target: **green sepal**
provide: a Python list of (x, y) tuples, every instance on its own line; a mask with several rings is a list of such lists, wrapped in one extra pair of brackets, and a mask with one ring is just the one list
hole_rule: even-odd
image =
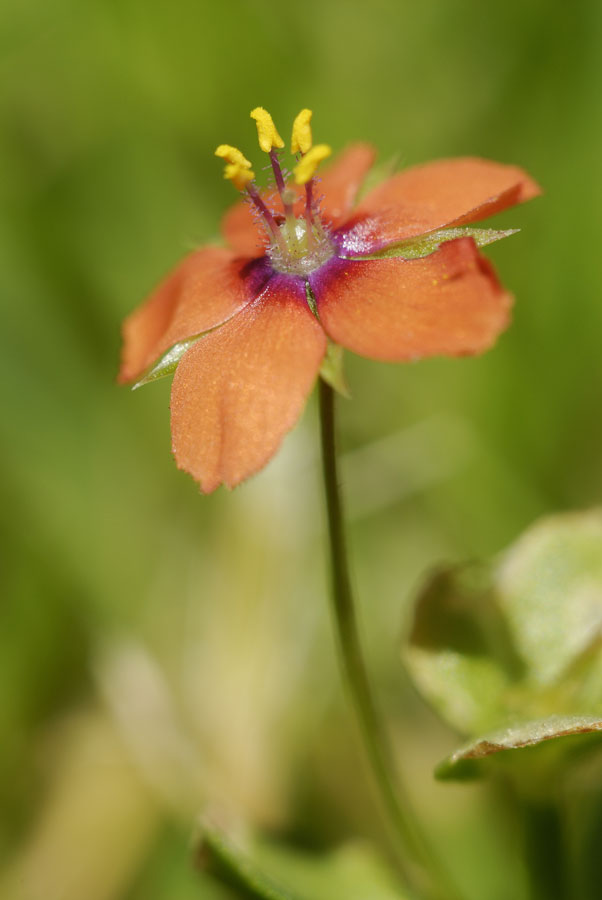
[(133, 385), (132, 390), (135, 390), (149, 383), (170, 375), (174, 373), (180, 360), (186, 351), (200, 338), (196, 337), (189, 340), (177, 343), (171, 347), (147, 373), (137, 382)]
[(469, 237), (473, 238), (477, 246), (481, 247), (518, 233), (519, 229), (508, 229), (504, 230), (484, 229), (469, 227), (453, 227), (432, 232), (429, 234), (412, 239), (389, 246), (376, 253), (368, 255), (351, 256), (346, 258), (359, 260), (368, 259), (403, 258), (408, 260), (426, 257), (436, 251), (442, 243), (464, 237)]
[(332, 341), (328, 341), (327, 350), (320, 369), (319, 376), (336, 391), (347, 399), (351, 397), (344, 371), (343, 364), (344, 348)]
[(311, 311), (314, 316), (319, 320), (319, 316), (317, 306), (317, 302), (310, 285), (306, 280), (305, 285), (306, 300)]

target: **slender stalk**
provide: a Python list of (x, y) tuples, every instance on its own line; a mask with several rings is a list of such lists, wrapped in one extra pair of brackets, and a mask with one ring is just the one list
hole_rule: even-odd
[(281, 169), (277, 151), (272, 149), (269, 155), (278, 191), (284, 208), (285, 216), (294, 234), (295, 217), (294, 219), (292, 204), (286, 200), (286, 185), (283, 174)]
[[(323, 474), (328, 524), (332, 583), (331, 588), (332, 606), (342, 666), (350, 697), (354, 706), (369, 761), (400, 850), (399, 861), (404, 877), (420, 890), (420, 895), (457, 900), (457, 895), (432, 853), (413, 814), (406, 792), (394, 768), (388, 744), (375, 703), (362, 652), (349, 573), (342, 507), (338, 481), (335, 428), (334, 391), (323, 379), (319, 380), (319, 396)], [(408, 856), (414, 865), (408, 866)]]
[(282, 251), (286, 253), (286, 245), (272, 214), (264, 202), (253, 184), (248, 184), (246, 190), (251, 200), (262, 217), (270, 232)]
[(304, 210), (304, 215), (306, 223), (306, 230), (308, 245), (310, 249), (314, 248), (316, 242), (314, 232), (313, 203), (313, 179), (310, 179), (305, 185), (306, 200)]

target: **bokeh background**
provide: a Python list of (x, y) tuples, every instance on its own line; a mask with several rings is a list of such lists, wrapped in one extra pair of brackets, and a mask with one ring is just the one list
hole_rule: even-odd
[(212, 151), (224, 140), (257, 157), (251, 107), (266, 105), (284, 134), (301, 106), (313, 107), (316, 138), (338, 149), (356, 138), (374, 141), (384, 161), (397, 153), (404, 164), (469, 153), (523, 165), (544, 185), (545, 197), (496, 218), (494, 225), (521, 227), (522, 233), (487, 250), (517, 300), (513, 327), (484, 358), (393, 366), (347, 357), (352, 399), (341, 403), (340, 424), (355, 576), (368, 658), (420, 812), (469, 898), (522, 898), (523, 874), (515, 838), (488, 788), (437, 784), (430, 770), (457, 741), (416, 698), (398, 661), (398, 639), (413, 590), (435, 562), (495, 555), (535, 518), (548, 511), (591, 506), (602, 497), (602, 227), (601, 6), (598, 0), (507, 0), (503, 3), (384, 0), (306, 0), (302, 3), (186, 0), (3, 0), (0, 12), (0, 382), (2, 386), (0, 673), (0, 895), (3, 900), (221, 900), (235, 896), (209, 882), (190, 863), (190, 834), (198, 811), (208, 807), (317, 851), (359, 834), (383, 839), (378, 808), (339, 681), (328, 616), (314, 401), (272, 465), (240, 489), (204, 497), (170, 459), (167, 381), (133, 393), (116, 385), (120, 322), (184, 252), (217, 236), (220, 216), (234, 198)]

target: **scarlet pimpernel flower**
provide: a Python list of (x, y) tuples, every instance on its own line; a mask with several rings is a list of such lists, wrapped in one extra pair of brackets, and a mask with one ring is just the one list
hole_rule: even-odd
[(297, 420), (315, 380), (338, 346), (375, 360), (408, 361), (436, 355), (456, 356), (479, 353), (489, 348), (508, 323), (512, 298), (501, 286), (490, 263), (477, 248), (514, 232), (465, 227), (539, 194), (538, 185), (520, 168), (476, 158), (461, 158), (428, 163), (392, 175), (357, 199), (374, 162), (374, 150), (366, 144), (351, 145), (318, 179), (317, 168), (332, 153), (326, 144), (313, 145), (310, 110), (302, 110), (293, 124), (291, 150), (296, 159), (290, 180), (281, 166), (279, 151), (285, 146), (269, 114), (261, 107), (253, 110), (261, 150), (269, 156), (275, 184), (265, 192), (258, 189), (251, 163), (237, 148), (223, 144), (215, 152), (225, 163), (224, 175), (246, 198), (224, 215), (223, 231), (228, 247), (206, 246), (188, 255), (126, 321), (120, 381), (143, 383), (175, 371), (171, 396), (171, 426), (175, 461), (209, 493), (222, 483), (232, 488), (265, 465)]

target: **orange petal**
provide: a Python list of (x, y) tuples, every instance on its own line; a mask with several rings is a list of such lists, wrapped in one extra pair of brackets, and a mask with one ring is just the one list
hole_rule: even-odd
[(171, 420), (173, 449), (178, 467), (190, 473), (201, 485), (203, 492), (210, 493), (221, 483), (233, 487), (263, 467), (277, 450), (284, 436), (297, 421), (320, 367), (326, 348), (326, 336), (306, 305), (304, 283), (284, 278), (274, 278), (260, 297), (224, 326), (202, 338), (186, 352), (175, 373), (171, 398)]
[[(238, 253), (248, 256), (258, 256), (264, 254), (268, 241), (267, 233), (261, 224), (250, 200), (246, 200), (238, 203), (230, 208), (223, 216), (221, 228), (224, 236), (229, 245)], [(261, 191), (260, 195), (270, 210), (277, 210), (281, 212), (278, 191), (274, 189), (267, 191)]]
[[(320, 208), (326, 221), (334, 226), (350, 213), (359, 189), (374, 160), (375, 150), (367, 144), (355, 144), (350, 146), (340, 154), (333, 164), (324, 171), (316, 181), (315, 193), (316, 198), (321, 197)], [(244, 200), (227, 211), (222, 221), (222, 231), (230, 246), (240, 253), (251, 256), (263, 254), (267, 242), (265, 233), (260, 223), (256, 222), (256, 217), (250, 202)], [(268, 208), (280, 216), (283, 212), (278, 193), (274, 188), (260, 193)], [(295, 185), (291, 182), (289, 186), (296, 194), (298, 198), (294, 207), (296, 215), (302, 216), (305, 194), (305, 187)]]
[[(429, 163), (406, 170), (385, 181), (370, 192), (357, 207), (346, 243), (353, 242), (354, 252), (370, 253), (389, 243), (394, 243), (444, 227), (475, 222), (536, 196), (541, 192), (539, 186), (520, 168), (476, 158), (460, 158)], [(358, 249), (358, 241), (364, 241), (364, 249)]]
[(199, 250), (185, 258), (167, 277), (146, 301), (124, 321), (122, 363), (118, 379), (123, 383), (136, 378), (173, 345), (221, 324), (254, 298), (263, 287), (267, 275), (260, 265), (237, 257), (229, 250), (210, 247)]
[(375, 150), (370, 145), (358, 143), (351, 145), (340, 154), (331, 166), (324, 170), (317, 179), (316, 192), (318, 196), (323, 195), (323, 199), (320, 205), (324, 218), (334, 226), (351, 212), (358, 192), (375, 159)]
[(330, 337), (336, 342), (361, 355), (380, 360), (407, 361), (435, 355), (459, 355), (480, 353), (489, 348), (508, 323), (512, 297), (502, 289), (488, 260), (480, 256), (472, 237), (445, 242), (434, 254), (410, 261), (396, 258), (363, 261), (339, 260), (330, 263), (312, 283), (322, 324)]

